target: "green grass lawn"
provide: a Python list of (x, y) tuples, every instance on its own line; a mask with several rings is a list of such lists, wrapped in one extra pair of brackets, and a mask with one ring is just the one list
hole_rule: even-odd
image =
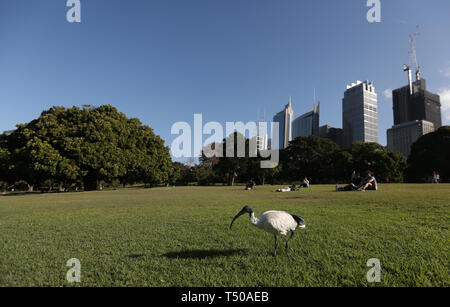
[[(77, 258), (82, 262), (80, 286), (450, 286), (449, 258), (450, 254), (450, 185), (393, 185), (382, 185), (378, 192), (333, 192), (334, 186), (316, 186), (292, 193), (274, 193), (275, 186), (258, 187), (256, 191), (245, 192), (242, 187), (187, 187), (144, 189), (128, 189), (113, 191), (55, 194), (39, 194), (16, 196), (0, 196), (0, 286), (72, 286), (66, 280), (66, 261), (71, 258)], [(276, 259), (271, 256), (273, 249), (273, 236), (250, 225), (247, 216), (237, 220), (231, 232), (228, 227), (233, 217), (245, 205), (251, 205), (257, 215), (271, 209), (287, 211), (305, 218), (307, 226), (305, 230), (298, 230), (291, 244), (293, 250), (288, 256), (282, 247), (285, 239), (279, 244), (279, 255)], [(367, 261), (370, 257), (381, 260), (381, 283), (371, 284), (366, 281)]]

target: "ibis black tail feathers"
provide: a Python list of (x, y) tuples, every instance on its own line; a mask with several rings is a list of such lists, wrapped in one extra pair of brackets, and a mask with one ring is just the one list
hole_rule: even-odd
[(300, 228), (304, 229), (306, 226), (305, 220), (301, 217), (294, 215), (292, 215), (292, 216), (297, 223), (298, 224), (298, 228)]

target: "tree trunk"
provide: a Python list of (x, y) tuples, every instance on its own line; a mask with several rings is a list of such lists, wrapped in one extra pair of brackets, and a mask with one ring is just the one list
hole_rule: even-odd
[(34, 190), (34, 186), (32, 185), (28, 185), (28, 192), (33, 192)]

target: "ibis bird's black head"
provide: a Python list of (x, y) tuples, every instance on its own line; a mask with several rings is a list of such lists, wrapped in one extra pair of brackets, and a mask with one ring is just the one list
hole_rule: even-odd
[(292, 216), (297, 223), (297, 227), (301, 229), (305, 229), (306, 228), (306, 224), (305, 220), (301, 217), (294, 215), (292, 215)]
[(251, 207), (247, 206), (245, 206), (233, 219), (230, 225), (230, 229), (231, 229), (234, 222), (237, 218), (244, 214), (249, 213), (247, 214), (251, 214), (253, 213), (253, 209)]

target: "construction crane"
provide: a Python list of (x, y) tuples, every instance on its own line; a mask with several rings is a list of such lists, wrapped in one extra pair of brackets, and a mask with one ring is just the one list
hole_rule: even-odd
[(416, 31), (414, 35), (410, 34), (409, 36), (410, 44), (411, 49), (409, 53), (410, 55), (410, 61), (409, 65), (404, 64), (403, 70), (408, 73), (408, 83), (409, 87), (410, 95), (413, 95), (414, 91), (413, 83), (412, 78), (412, 71), (411, 67), (415, 69), (416, 81), (420, 81), (420, 75), (421, 73), (417, 58), (416, 47), (417, 39), (420, 34), (419, 31), (419, 27), (417, 24), (416, 29)]

